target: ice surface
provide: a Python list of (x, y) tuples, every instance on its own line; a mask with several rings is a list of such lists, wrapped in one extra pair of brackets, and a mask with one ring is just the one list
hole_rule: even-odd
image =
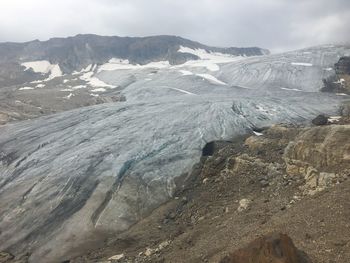
[[(337, 48), (326, 46), (324, 47), (316, 47), (305, 50), (296, 51), (260, 57), (250, 57), (243, 60), (221, 65), (221, 71), (215, 76), (222, 81), (231, 85), (255, 89), (282, 88), (295, 89), (311, 92), (319, 91), (323, 86), (322, 80), (334, 74), (333, 70), (324, 70), (328, 68), (333, 68), (335, 63), (339, 60), (340, 57), (348, 52), (347, 48), (341, 47)], [(291, 63), (299, 63), (302, 57), (304, 65), (294, 65)], [(305, 51), (309, 53), (304, 54)]]

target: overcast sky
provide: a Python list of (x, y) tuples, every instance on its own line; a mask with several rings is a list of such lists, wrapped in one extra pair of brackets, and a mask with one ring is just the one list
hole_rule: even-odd
[(136, 36), (159, 35), (159, 34), (178, 35), (210, 45), (225, 46), (257, 46), (267, 48), (275, 52), (320, 44), (350, 42), (350, 0), (0, 0), (0, 42), (9, 41), (27, 41), (35, 39), (46, 40), (52, 37), (61, 36), (71, 36), (80, 33), (93, 33), (103, 35)]

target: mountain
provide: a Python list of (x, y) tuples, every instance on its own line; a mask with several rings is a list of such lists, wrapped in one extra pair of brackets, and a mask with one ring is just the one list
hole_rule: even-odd
[[(23, 51), (21, 43), (10, 48), (27, 57), (19, 62), (10, 62), (22, 65), (23, 74), (30, 74), (33, 79), (17, 85), (6, 86), (0, 89), (0, 107), (5, 123), (13, 121), (0, 127), (0, 251), (5, 250), (19, 256), (28, 253), (30, 262), (61, 262), (92, 246), (99, 244), (109, 235), (117, 235), (147, 216), (156, 208), (173, 197), (176, 190), (181, 187), (202, 155), (202, 149), (209, 143), (216, 140), (230, 140), (236, 136), (256, 132), (259, 128), (281, 122), (293, 123), (305, 121), (321, 113), (337, 114), (338, 107), (345, 96), (319, 92), (324, 78), (334, 74), (334, 64), (343, 56), (350, 54), (350, 48), (346, 46), (322, 46), (280, 54), (248, 57), (246, 53), (233, 54), (235, 49), (209, 49), (192, 45), (185, 40), (171, 37), (177, 44), (163, 44), (148, 53), (112, 53), (94, 48), (97, 44), (87, 41), (79, 59), (70, 57), (71, 48), (62, 48), (55, 59)], [(136, 44), (135, 49), (144, 50), (146, 43)], [(16, 61), (16, 55), (8, 55), (7, 61)], [(158, 38), (142, 38), (147, 43), (154, 40)], [(103, 42), (113, 42), (115, 38), (107, 38)], [(92, 36), (79, 36), (73, 39), (89, 38)], [(50, 40), (60, 43), (68, 40)], [(176, 48), (170, 52), (169, 45)], [(259, 55), (266, 52), (257, 50)]]
[(128, 59), (133, 64), (146, 64), (153, 61), (169, 61), (170, 64), (178, 64), (186, 62), (188, 60), (199, 59), (197, 55), (177, 52), (180, 46), (183, 46), (194, 49), (203, 49), (210, 52), (218, 52), (237, 56), (241, 55), (248, 56), (268, 54), (268, 50), (254, 47), (250, 48), (225, 48), (211, 47), (179, 37), (173, 36), (131, 37), (104, 36), (92, 35), (78, 35), (74, 37), (62, 38), (53, 38), (47, 41), (34, 41), (23, 43), (0, 43), (0, 86), (7, 86), (17, 84), (21, 84), (27, 81), (31, 81), (38, 77), (38, 74), (30, 74), (30, 72), (24, 71), (20, 64), (30, 61), (47, 61), (53, 65), (58, 65), (60, 70), (64, 74), (68, 74), (74, 71), (79, 71), (91, 64), (103, 64), (112, 58)]

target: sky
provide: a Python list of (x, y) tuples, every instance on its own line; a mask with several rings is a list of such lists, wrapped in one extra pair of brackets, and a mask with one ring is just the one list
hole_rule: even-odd
[(132, 36), (167, 35), (177, 35), (209, 45), (218, 46), (235, 46), (239, 47), (256, 46), (269, 49), (273, 52), (278, 52), (323, 44), (350, 43), (350, 0), (0, 0), (0, 42), (22, 42), (36, 39), (46, 40), (52, 37), (63, 37), (86, 33), (105, 35)]

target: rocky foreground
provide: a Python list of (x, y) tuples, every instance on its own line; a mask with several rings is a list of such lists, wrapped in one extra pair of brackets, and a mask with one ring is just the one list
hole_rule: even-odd
[[(196, 167), (184, 186), (176, 195), (174, 199), (157, 209), (150, 215), (116, 238), (112, 237), (97, 245), (101, 248), (83, 256), (65, 261), (73, 263), (88, 262), (234, 262), (262, 262), (295, 263), (304, 262), (323, 263), (348, 262), (350, 255), (350, 197), (348, 193), (350, 188), (350, 116), (335, 117), (329, 119), (325, 125), (315, 126), (276, 125), (258, 132), (254, 136), (241, 137), (229, 142), (215, 142), (205, 147), (201, 161)], [(283, 234), (270, 234), (278, 232)]]

